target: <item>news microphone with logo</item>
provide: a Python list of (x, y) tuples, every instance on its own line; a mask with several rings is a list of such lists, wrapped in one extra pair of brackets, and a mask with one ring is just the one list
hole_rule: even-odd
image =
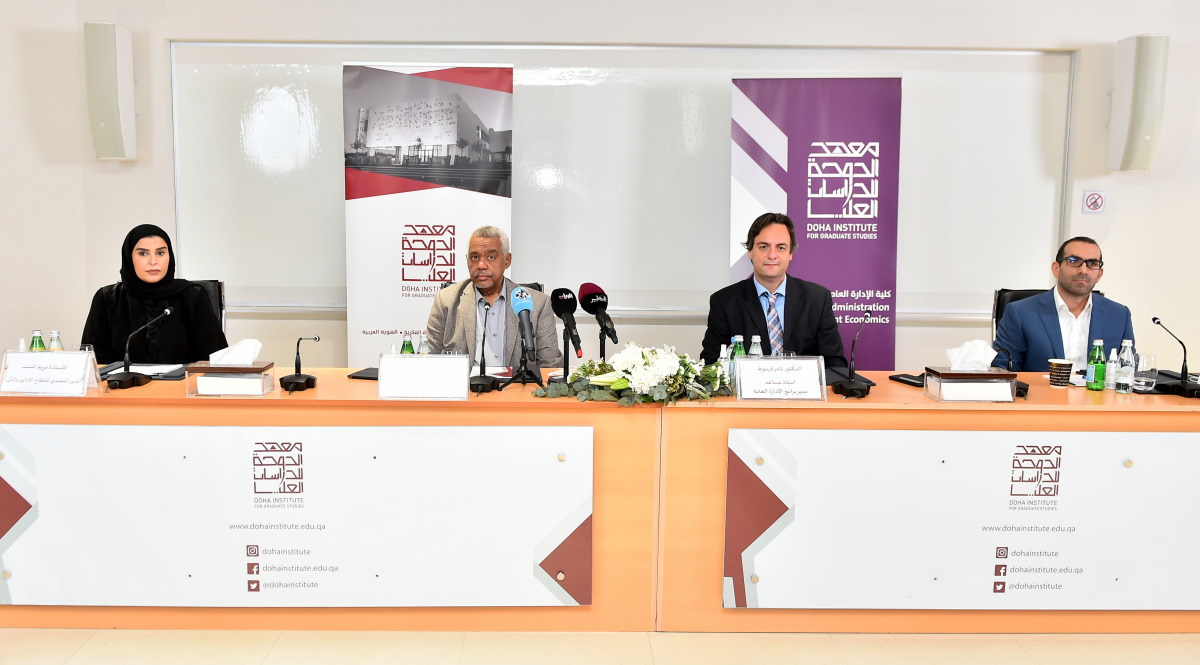
[(594, 315), (602, 331), (614, 344), (619, 343), (613, 322), (607, 313), (608, 297), (602, 289), (593, 283), (585, 283), (580, 286), (579, 295), (580, 302), (585, 312)]
[(523, 285), (511, 291), (511, 306), (519, 321), (521, 335), (526, 353), (531, 359), (536, 357), (535, 338), (531, 319), (532, 313), (532, 300), (529, 290)]
[(551, 292), (551, 303), (553, 312), (562, 320), (575, 350), (578, 358), (582, 358), (581, 343), (573, 313), (577, 310), (577, 302), (575, 294), (568, 288), (558, 288)]
[(834, 382), (832, 387), (835, 394), (842, 394), (844, 398), (862, 398), (869, 395), (871, 385), (855, 378), (855, 353), (857, 340), (870, 316), (873, 312), (868, 309), (863, 312), (863, 319), (852, 341), (851, 352), (849, 360), (848, 375), (847, 379)]
[(109, 375), (106, 380), (110, 389), (125, 389), (145, 385), (151, 381), (151, 377), (140, 373), (130, 371), (131, 362), (130, 355), (130, 343), (135, 336), (145, 330), (153, 324), (170, 315), (173, 311), (168, 307), (159, 314), (131, 333), (127, 338), (125, 348), (123, 368), (122, 372)]

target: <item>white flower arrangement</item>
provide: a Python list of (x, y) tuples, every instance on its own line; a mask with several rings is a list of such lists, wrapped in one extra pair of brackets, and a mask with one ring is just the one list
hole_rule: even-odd
[(575, 396), (580, 400), (613, 401), (630, 406), (638, 402), (673, 402), (681, 397), (688, 399), (710, 399), (716, 395), (729, 395), (728, 372), (723, 362), (706, 367), (702, 361), (694, 361), (686, 354), (679, 354), (672, 346), (642, 347), (630, 342), (607, 362), (590, 361), (580, 366), (565, 384), (552, 384), (534, 391), (534, 396), (545, 397)]

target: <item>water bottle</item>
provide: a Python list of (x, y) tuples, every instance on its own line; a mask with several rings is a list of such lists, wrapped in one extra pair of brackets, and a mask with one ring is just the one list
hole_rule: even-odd
[(1132, 345), (1132, 340), (1122, 340), (1120, 352), (1118, 356), (1119, 365), (1116, 373), (1115, 386), (1116, 392), (1120, 394), (1130, 394), (1132, 391), (1132, 382), (1134, 373), (1135, 357)]
[(52, 352), (60, 351), (64, 351), (64, 347), (59, 332), (56, 330), (52, 330), (51, 333), (48, 350)]
[(401, 354), (414, 354), (414, 349), (412, 343), (411, 338), (409, 334), (404, 334), (402, 339)]
[(1103, 350), (1104, 344), (1102, 339), (1094, 339), (1092, 348), (1088, 357), (1088, 364), (1086, 378), (1086, 389), (1093, 391), (1102, 391), (1105, 385), (1106, 367), (1106, 362)]
[(735, 335), (732, 339), (733, 346), (730, 352), (729, 379), (731, 389), (736, 393), (736, 362), (738, 358), (747, 355), (743, 346), (743, 335)]
[(1106, 363), (1105, 370), (1105, 390), (1111, 390), (1115, 389), (1115, 382), (1119, 364), (1118, 355), (1118, 350), (1114, 347), (1111, 351), (1110, 355)]
[(751, 337), (751, 343), (748, 355), (751, 356), (762, 357), (763, 353), (761, 343), (761, 338), (758, 334)]
[(427, 355), (432, 353), (432, 348), (430, 343), (429, 343), (427, 334), (421, 333), (419, 339), (419, 343), (417, 349), (417, 354)]
[(731, 360), (741, 356), (745, 356), (746, 352), (743, 345), (743, 335), (735, 335), (733, 338), (733, 346), (730, 354)]
[(28, 350), (35, 352), (43, 352), (47, 350), (42, 338), (42, 333), (40, 329), (35, 329), (32, 333), (32, 338)]

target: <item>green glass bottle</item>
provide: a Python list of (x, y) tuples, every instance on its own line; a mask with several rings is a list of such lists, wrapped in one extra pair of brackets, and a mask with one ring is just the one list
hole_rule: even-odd
[(401, 350), (401, 354), (415, 354), (410, 335), (406, 334), (403, 336), (403, 340)]
[(43, 352), (47, 350), (42, 338), (42, 331), (39, 329), (35, 329), (32, 334), (32, 338), (28, 350), (35, 352)]
[(733, 346), (730, 355), (732, 359), (739, 356), (745, 356), (746, 352), (743, 343), (743, 335), (735, 335), (733, 338)]
[(1103, 391), (1105, 386), (1106, 364), (1106, 359), (1104, 353), (1104, 343), (1102, 339), (1094, 339), (1092, 348), (1088, 357), (1088, 364), (1086, 378), (1086, 386), (1088, 390), (1095, 391)]

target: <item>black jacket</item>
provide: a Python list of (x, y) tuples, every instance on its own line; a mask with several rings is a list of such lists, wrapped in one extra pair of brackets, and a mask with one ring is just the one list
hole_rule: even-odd
[[(786, 295), (783, 326), (784, 338), (784, 350), (807, 356), (824, 356), (826, 367), (847, 367), (840, 334), (832, 309), (831, 291), (817, 284), (804, 281), (789, 275), (786, 279)], [(751, 335), (760, 335), (764, 353), (771, 354), (766, 318), (752, 278), (747, 278), (722, 289), (711, 295), (707, 328), (704, 336), (701, 357), (707, 365), (718, 358), (721, 344), (728, 344), (733, 335), (742, 334), (748, 351)]]
[(171, 307), (172, 313), (134, 338), (130, 344), (131, 362), (173, 364), (207, 360), (210, 354), (228, 345), (210, 300), (201, 286), (192, 284), (177, 294), (149, 303), (134, 296), (120, 282), (100, 288), (94, 296), (81, 338), (81, 343), (93, 345), (97, 361), (104, 364), (122, 360), (128, 335), (154, 317), (164, 307)]

